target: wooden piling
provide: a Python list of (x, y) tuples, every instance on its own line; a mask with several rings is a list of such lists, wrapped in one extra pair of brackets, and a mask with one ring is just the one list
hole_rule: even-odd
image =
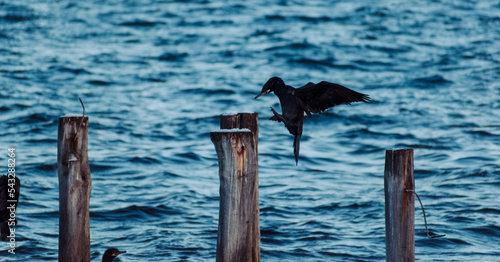
[(413, 192), (408, 192), (405, 190), (414, 190), (414, 176), (413, 153), (413, 149), (404, 149), (400, 150), (386, 150), (385, 172), (384, 177), (385, 201), (386, 235), (386, 261), (391, 262), (402, 262), (415, 261), (414, 221), (415, 206), (414, 205), (415, 201)]
[(258, 113), (240, 113), (232, 115), (220, 115), (220, 129), (248, 129), (252, 132), (256, 149), (258, 152)]
[[(258, 186), (258, 155), (257, 151), (258, 131), (257, 114), (239, 114), (231, 116), (221, 115), (221, 128), (237, 128), (211, 132), (211, 138), (217, 152), (219, 165), (220, 189), (220, 203), (216, 261), (221, 262), (260, 262), (260, 232)], [(244, 127), (249, 130), (237, 130)]]
[(59, 261), (66, 262), (90, 261), (90, 241), (89, 218), (89, 204), (91, 189), (91, 176), (88, 158), (88, 117), (59, 117), (58, 138), (58, 154), (57, 158), (59, 185)]

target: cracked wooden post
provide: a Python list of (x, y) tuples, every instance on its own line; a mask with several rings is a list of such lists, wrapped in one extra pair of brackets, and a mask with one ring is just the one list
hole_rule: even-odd
[(232, 115), (220, 115), (220, 129), (248, 129), (252, 132), (257, 152), (258, 150), (258, 113), (240, 113)]
[(391, 262), (402, 262), (415, 261), (414, 221), (415, 206), (414, 205), (415, 201), (413, 192), (406, 192), (407, 189), (414, 190), (414, 176), (413, 153), (413, 149), (403, 149), (401, 150), (386, 150), (386, 156), (384, 180), (385, 202), (386, 236), (386, 261)]
[(221, 128), (230, 128), (211, 133), (210, 135), (218, 156), (220, 184), (220, 203), (216, 261), (221, 262), (256, 262), (260, 261), (260, 232), (258, 186), (258, 154), (257, 150), (258, 132), (257, 114), (221, 115)]
[(59, 186), (59, 261), (86, 262), (90, 261), (90, 241), (89, 218), (89, 204), (91, 189), (91, 177), (88, 159), (88, 117), (60, 117), (58, 131), (58, 153), (57, 157)]

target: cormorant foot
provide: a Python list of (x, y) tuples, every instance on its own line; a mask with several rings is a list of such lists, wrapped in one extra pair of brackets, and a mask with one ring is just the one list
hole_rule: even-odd
[(271, 120), (280, 122), (284, 122), (286, 126), (286, 121), (283, 116), (279, 114), (271, 107), (271, 109), (274, 115), (269, 119)]

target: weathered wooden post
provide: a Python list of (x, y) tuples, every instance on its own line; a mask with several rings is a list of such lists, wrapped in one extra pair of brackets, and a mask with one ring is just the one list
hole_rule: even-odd
[(57, 158), (59, 185), (59, 261), (65, 262), (90, 261), (90, 242), (89, 219), (89, 204), (91, 189), (91, 176), (88, 158), (88, 117), (60, 117), (58, 131), (58, 154)]
[[(413, 192), (414, 188), (414, 176), (413, 153), (413, 149), (404, 149), (400, 150), (386, 150), (385, 172), (384, 177), (385, 199), (386, 238), (386, 261), (391, 262), (400, 262), (415, 261), (414, 221), (414, 217), (415, 209), (414, 205), (415, 201)], [(413, 190), (408, 193), (407, 190)]]
[(249, 129), (252, 133), (254, 138), (256, 150), (258, 149), (258, 113), (240, 113), (232, 115), (220, 115), (220, 129)]
[(220, 184), (220, 203), (216, 262), (256, 262), (260, 261), (260, 232), (258, 186), (258, 154), (257, 150), (258, 130), (257, 114), (221, 115), (221, 128), (236, 128), (234, 129), (226, 129), (215, 132), (211, 132), (210, 136), (218, 155)]

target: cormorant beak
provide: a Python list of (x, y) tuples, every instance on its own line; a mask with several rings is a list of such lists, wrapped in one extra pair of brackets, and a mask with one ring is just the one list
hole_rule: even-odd
[(271, 92), (269, 91), (271, 90), (268, 90), (264, 91), (257, 95), (254, 99), (256, 99), (263, 95), (265, 95)]
[(116, 252), (112, 255), (116, 257), (117, 256), (121, 254), (126, 253), (126, 251), (120, 251)]

